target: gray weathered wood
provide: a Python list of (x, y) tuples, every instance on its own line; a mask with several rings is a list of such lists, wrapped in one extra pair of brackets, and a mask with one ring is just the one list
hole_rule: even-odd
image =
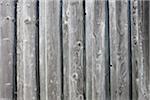
[(132, 48), (132, 96), (133, 100), (138, 100), (138, 86), (137, 82), (138, 74), (137, 72), (138, 70), (139, 65), (140, 67), (139, 62), (139, 57), (138, 59), (139, 54), (138, 56), (139, 51), (138, 46), (139, 48), (139, 39), (138, 35), (139, 37), (138, 31), (139, 33), (138, 28), (138, 20), (139, 22), (138, 18), (139, 20), (138, 11), (138, 0), (132, 0), (131, 5), (131, 32)]
[(37, 33), (36, 22), (36, 0), (18, 0), (17, 7), (17, 99), (20, 100), (37, 100), (36, 93), (37, 89), (36, 84), (36, 75), (35, 68), (36, 70), (36, 65), (35, 45), (35, 35), (39, 33)]
[[(108, 16), (110, 16), (110, 37), (112, 38), (111, 41), (111, 53), (112, 59), (111, 64), (112, 62), (111, 75), (111, 86), (112, 100), (129, 100), (129, 64), (128, 56), (129, 51), (128, 38), (128, 4), (127, 0), (121, 1), (114, 0), (110, 2), (110, 6), (112, 9), (110, 10), (110, 14), (113, 14)], [(114, 4), (115, 3), (117, 4)]]
[(12, 100), (12, 90), (13, 86), (12, 82), (13, 74), (13, 44), (14, 28), (14, 5), (15, 7), (13, 0), (1, 0), (0, 3), (0, 100)]
[(116, 73), (117, 65), (116, 67), (117, 62), (116, 64), (117, 56), (116, 57), (117, 48), (116, 41), (117, 33), (117, 29), (116, 24), (117, 26), (116, 18), (117, 14), (116, 13), (116, 3), (115, 1), (117, 0), (110, 0), (109, 3), (109, 17), (110, 15), (109, 19), (110, 25), (109, 24), (110, 28), (109, 26), (110, 36), (110, 64), (112, 65), (110, 71), (111, 71), (110, 76), (111, 74), (110, 78), (111, 76), (111, 100), (117, 100), (117, 83), (116, 79), (117, 81)]
[(85, 100), (84, 95), (84, 90), (85, 84), (83, 72), (85, 70), (83, 70), (85, 66), (83, 66), (83, 36), (84, 32), (83, 23), (83, 0), (62, 0), (64, 1), (63, 4), (63, 42), (64, 60), (63, 58), (64, 64), (64, 100)]
[(40, 12), (39, 10), (40, 16), (40, 20), (39, 18), (40, 24), (39, 22), (40, 26), (40, 90), (41, 100), (61, 100), (61, 71), (60, 46), (60, 32), (59, 28), (60, 12), (60, 0), (40, 0), (39, 2), (39, 6)]
[[(141, 59), (141, 61), (143, 60), (143, 66), (144, 64), (143, 69), (143, 74), (141, 76), (141, 80), (142, 78), (141, 83), (143, 84), (142, 89), (143, 87), (142, 95), (143, 93), (143, 97), (140, 99), (139, 97), (139, 100), (150, 100), (149, 95), (150, 95), (149, 91), (149, 87), (150, 83), (148, 82), (150, 82), (149, 77), (149, 73), (150, 75), (149, 70), (150, 69), (149, 62), (149, 55), (148, 55), (150, 50), (149, 50), (148, 46), (149, 48), (149, 16), (148, 18), (149, 14), (149, 1), (143, 1), (143, 10), (142, 8), (143, 12), (143, 23), (142, 28), (143, 26), (142, 31), (142, 35), (141, 33), (142, 38), (140, 38), (144, 41), (140, 41), (144, 44), (142, 45), (143, 53), (143, 59)], [(141, 70), (138, 71), (141, 72)], [(142, 92), (138, 93), (141, 94), (141, 93)]]
[(133, 1), (131, 6), (132, 10), (131, 22), (132, 20), (132, 66), (133, 64), (132, 76), (133, 82), (132, 80), (133, 85), (132, 92), (133, 96), (133, 100), (149, 100), (149, 86), (150, 82), (149, 77), (149, 47), (148, 49), (149, 45), (149, 25), (148, 18), (150, 18), (146, 16), (149, 16), (148, 9), (149, 11), (149, 6), (148, 1), (141, 1), (135, 0)]
[(86, 3), (86, 60), (87, 64), (86, 69), (86, 94), (87, 100), (108, 100), (108, 95), (106, 98), (106, 91), (105, 87), (106, 83), (105, 82), (106, 70), (105, 57), (109, 55), (104, 56), (106, 51), (105, 48), (106, 48), (105, 41), (105, 3), (104, 1), (96, 0), (87, 0)]
[(133, 68), (132, 72), (132, 76), (133, 82), (132, 80), (133, 86), (132, 90), (133, 96), (133, 100), (149, 100), (149, 81), (149, 47), (149, 35), (148, 37), (149, 29), (149, 22), (147, 21), (149, 17), (146, 16), (149, 16), (148, 9), (149, 11), (149, 6), (148, 1), (139, 1), (135, 0), (133, 1), (132, 2), (132, 6), (131, 4), (132, 10), (132, 29), (132, 62)]
[(139, 17), (138, 21), (139, 20), (138, 24), (139, 24), (138, 28), (139, 32), (138, 30), (138, 35), (139, 41), (138, 39), (139, 45), (139, 54), (138, 52), (139, 62), (140, 66), (139, 66), (137, 71), (138, 75), (137, 81), (138, 87), (138, 97), (137, 99), (139, 100), (144, 99), (142, 100), (146, 100), (150, 99), (148, 97), (149, 94), (148, 93), (148, 82), (149, 80), (147, 74), (148, 76), (148, 67), (149, 69), (148, 60), (148, 55), (147, 55), (149, 50), (148, 49), (148, 25), (147, 21), (148, 23), (147, 18), (148, 18), (147, 15), (148, 17), (147, 13), (148, 14), (146, 10), (148, 10), (148, 4), (147, 6), (148, 1), (139, 1), (139, 8), (138, 6), (139, 10)]

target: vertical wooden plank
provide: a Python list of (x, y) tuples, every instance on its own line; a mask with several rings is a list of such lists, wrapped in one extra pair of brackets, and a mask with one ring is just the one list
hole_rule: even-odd
[[(150, 100), (149, 95), (149, 84), (150, 86), (149, 81), (150, 81), (149, 78), (149, 73), (150, 75), (149, 70), (149, 66), (150, 68), (149, 63), (149, 57), (148, 53), (149, 55), (149, 50), (148, 45), (149, 47), (149, 16), (148, 18), (149, 14), (149, 1), (143, 1), (143, 25), (141, 37), (143, 34), (143, 40), (142, 38), (143, 42), (142, 40), (143, 46), (142, 45), (143, 51), (143, 60), (142, 58), (143, 62), (143, 66), (144, 64), (143, 69), (143, 76), (141, 76), (142, 81), (141, 79), (141, 81), (145, 84), (142, 84), (145, 86), (142, 86), (143, 90), (144, 90), (143, 94), (143, 98), (140, 99), (146, 100)], [(139, 72), (141, 72), (140, 70)], [(141, 94), (140, 92), (139, 94)]]
[(131, 3), (131, 30), (132, 46), (132, 99), (134, 100), (138, 100), (138, 86), (137, 82), (138, 76), (138, 67), (140, 66), (139, 64), (139, 60), (138, 56), (139, 57), (138, 53), (139, 51), (139, 47), (138, 49), (139, 44), (138, 39), (139, 41), (138, 35), (139, 37), (138, 30), (139, 32), (138, 27), (138, 18), (139, 20), (138, 12), (139, 8), (138, 10), (138, 0), (132, 0)]
[(61, 72), (60, 47), (60, 29), (59, 25), (60, 17), (60, 0), (41, 0), (39, 1), (40, 13), (39, 11), (40, 17), (40, 56), (40, 80), (41, 100), (61, 100)]
[(138, 22), (138, 48), (139, 52), (138, 50), (138, 56), (139, 62), (136, 62), (139, 64), (137, 72), (138, 74), (137, 82), (138, 86), (138, 95), (137, 100), (143, 99), (144, 100), (149, 100), (148, 95), (149, 95), (148, 90), (149, 81), (148, 76), (149, 73), (148, 72), (149, 65), (148, 64), (148, 58), (149, 60), (148, 55), (149, 51), (147, 47), (148, 47), (148, 40), (149, 42), (148, 35), (148, 20), (147, 22), (148, 18), (148, 13), (146, 12), (150, 12), (148, 10), (148, 1), (139, 1), (138, 4), (139, 17)]
[(116, 4), (116, 14), (117, 12), (116, 21), (117, 32), (116, 39), (117, 52), (116, 53), (117, 57), (116, 64), (117, 68), (116, 69), (117, 85), (117, 100), (129, 100), (129, 59), (128, 59), (130, 55), (128, 55), (129, 51), (128, 50), (129, 47), (128, 40), (129, 42), (128, 37), (128, 7), (127, 9), (128, 5), (128, 4), (127, 0), (123, 1), (117, 1)]
[[(110, 21), (110, 28), (111, 46), (111, 53), (112, 59), (111, 64), (112, 62), (111, 75), (111, 90), (112, 94), (111, 99), (114, 100), (129, 100), (129, 64), (129, 47), (128, 40), (129, 42), (128, 35), (128, 4), (127, 0), (122, 1), (112, 0), (114, 1), (110, 1)], [(111, 9), (112, 7), (112, 11)]]
[(138, 97), (137, 98), (138, 100), (143, 98), (144, 95), (142, 94), (145, 94), (145, 88), (144, 90), (145, 86), (144, 88), (143, 86), (145, 82), (143, 80), (143, 67), (144, 69), (143, 60), (144, 62), (143, 57), (143, 51), (142, 47), (143, 43), (143, 37), (142, 33), (143, 29), (142, 30), (143, 26), (143, 1), (139, 1), (138, 4), (139, 13), (138, 11), (139, 15), (139, 19), (138, 26), (139, 33), (138, 31), (139, 37), (139, 42), (138, 40), (139, 44), (139, 54), (138, 52), (139, 56), (138, 54), (139, 58), (139, 62), (138, 73), (137, 71), (138, 75), (137, 81), (138, 87)]
[(36, 67), (36, 63), (35, 46), (35, 35), (38, 34), (36, 30), (36, 0), (18, 0), (17, 7), (17, 44), (17, 92), (17, 99), (20, 100), (37, 100), (36, 93), (37, 88), (36, 85), (36, 73), (35, 71)]
[(84, 24), (83, 7), (83, 0), (64, 0), (63, 5), (63, 38), (64, 60), (63, 58), (64, 62), (64, 100), (85, 100), (85, 94), (84, 90), (85, 86), (84, 75), (83, 71), (85, 66), (83, 64), (83, 53), (84, 43), (83, 39), (84, 33), (84, 27), (83, 22)]
[[(96, 62), (92, 59), (96, 57), (93, 57), (93, 40), (94, 40), (93, 38), (94, 24), (93, 26), (94, 18), (94, 1), (92, 0), (87, 0), (86, 3), (86, 83), (87, 81), (86, 88), (86, 96), (87, 100), (93, 100), (93, 94), (95, 91), (93, 91), (93, 86), (94, 88), (93, 79), (93, 70), (95, 67), (96, 69), (95, 64), (94, 62)], [(94, 67), (93, 68), (93, 63), (94, 63)], [(95, 87), (94, 89), (95, 90)]]
[(149, 100), (150, 99), (149, 96), (149, 81), (150, 83), (149, 77), (149, 73), (150, 75), (149, 70), (149, 66), (150, 68), (149, 63), (149, 54), (148, 56), (149, 52), (149, 47), (148, 49), (149, 43), (149, 16), (148, 18), (149, 14), (149, 1), (144, 1), (144, 9), (143, 7), (144, 12), (142, 13), (144, 13), (143, 17), (144, 21), (143, 23), (144, 23), (143, 31), (144, 35), (144, 38), (143, 43), (144, 41), (143, 46), (144, 60), (144, 70), (143, 74), (144, 72), (144, 77), (145, 85), (146, 91), (145, 89), (146, 93), (144, 95), (145, 100)]
[(105, 58), (109, 55), (105, 55), (106, 51), (106, 47), (105, 43), (106, 41), (105, 34), (105, 26), (106, 28), (105, 21), (106, 20), (105, 13), (105, 1), (97, 0), (87, 0), (86, 3), (86, 57), (87, 55), (86, 60), (87, 64), (86, 71), (86, 82), (87, 80), (86, 90), (87, 100), (107, 100), (108, 96), (106, 96), (106, 87), (105, 89), (106, 82), (105, 84), (106, 68), (107, 66), (105, 62)]
[(12, 100), (12, 90), (13, 86), (12, 82), (13, 78), (13, 46), (14, 30), (14, 10), (15, 4), (13, 0), (1, 0), (0, 3), (0, 99), (3, 100)]
[(116, 17), (117, 16), (116, 9), (116, 0), (109, 0), (109, 17), (110, 15), (109, 19), (110, 27), (109, 26), (110, 36), (110, 58), (111, 70), (110, 68), (111, 74), (110, 72), (111, 78), (111, 100), (117, 100), (117, 83), (116, 79), (117, 81), (116, 72), (117, 68), (117, 64), (116, 59), (117, 61), (117, 54), (116, 56), (117, 50), (116, 40), (117, 34), (117, 29), (116, 24), (117, 26)]
[(132, 74), (133, 80), (133, 86), (132, 90), (133, 96), (133, 100), (149, 100), (149, 81), (149, 47), (148, 49), (149, 43), (149, 17), (146, 16), (149, 16), (149, 6), (148, 1), (141, 1), (135, 0), (133, 1), (132, 2), (132, 21), (132, 47), (133, 61), (132, 59), (133, 70)]

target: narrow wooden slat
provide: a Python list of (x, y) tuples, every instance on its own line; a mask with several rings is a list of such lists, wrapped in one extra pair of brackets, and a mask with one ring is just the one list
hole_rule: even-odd
[(116, 18), (117, 14), (116, 13), (116, 3), (115, 1), (117, 0), (109, 0), (109, 14), (110, 18), (109, 16), (110, 28), (109, 26), (110, 34), (110, 61), (112, 62), (110, 62), (112, 66), (111, 67), (111, 74), (110, 72), (111, 78), (111, 100), (117, 100), (117, 83), (116, 79), (117, 81), (116, 73), (117, 65), (116, 67), (117, 62), (116, 64), (117, 56), (116, 57), (117, 50), (116, 39), (117, 35)]
[(36, 67), (36, 63), (35, 46), (35, 35), (38, 34), (36, 30), (37, 30), (36, 25), (36, 0), (18, 0), (17, 7), (17, 99), (20, 100), (37, 100), (36, 93), (37, 89), (36, 84), (36, 73), (35, 71)]
[[(93, 75), (93, 69), (97, 68), (95, 67), (93, 67), (93, 63), (94, 63), (95, 66), (95, 64), (94, 62), (96, 61), (93, 61), (93, 39), (94, 41), (93, 37), (93, 33), (94, 29), (93, 31), (94, 27), (93, 29), (94, 25), (93, 26), (94, 22), (93, 24), (94, 20), (94, 4), (93, 0), (87, 0), (86, 3), (86, 53), (87, 51), (86, 56), (86, 63), (87, 61), (86, 68), (86, 83), (87, 81), (86, 88), (86, 94), (87, 100), (93, 100), (93, 94), (95, 91), (93, 91), (93, 86), (94, 86), (93, 83), (93, 77), (92, 79)], [(95, 87), (94, 89), (95, 90)]]
[(125, 1), (117, 1), (116, 4), (116, 14), (117, 12), (116, 21), (117, 32), (116, 39), (116, 45), (117, 50), (116, 55), (117, 55), (116, 59), (117, 57), (116, 64), (117, 68), (116, 69), (117, 85), (117, 100), (129, 100), (129, 64), (128, 59), (129, 57), (128, 52), (129, 54), (128, 47), (129, 49), (128, 40), (129, 42), (128, 37), (128, 7), (127, 9), (128, 5), (128, 4), (127, 0), (123, 0)]
[(39, 1), (39, 5), (40, 13), (39, 11), (40, 17), (39, 16), (40, 23), (39, 21), (40, 27), (40, 84), (41, 96), (41, 100), (61, 100), (61, 72), (60, 47), (60, 29), (59, 25), (60, 15), (60, 0), (41, 0)]
[(14, 4), (13, 0), (1, 0), (0, 3), (0, 99), (3, 100), (12, 100), (12, 94), (13, 82), (12, 84), (13, 78), (12, 80), (13, 76), (13, 46), (14, 30), (14, 12), (15, 2)]
[(138, 56), (139, 56), (138, 54), (139, 50), (138, 45), (139, 47), (139, 39), (138, 34), (139, 36), (138, 31), (138, 18), (139, 20), (138, 11), (138, 0), (132, 0), (131, 3), (131, 30), (132, 46), (132, 96), (133, 100), (138, 100), (138, 86), (137, 81), (138, 75), (137, 71), (138, 73), (138, 67), (140, 66), (139, 64), (139, 60)]
[(121, 1), (114, 0), (110, 2), (110, 21), (110, 29), (111, 45), (110, 43), (112, 50), (111, 48), (111, 53), (112, 59), (111, 64), (112, 62), (111, 75), (111, 86), (112, 100), (129, 100), (129, 64), (129, 47), (128, 40), (129, 42), (128, 35), (128, 4), (127, 0)]
[(133, 69), (132, 73), (133, 85), (132, 91), (133, 95), (133, 100), (149, 100), (149, 89), (148, 91), (149, 85), (149, 54), (149, 47), (148, 49), (149, 43), (149, 20), (148, 22), (149, 18), (150, 17), (146, 17), (149, 16), (148, 9), (149, 11), (149, 6), (148, 1), (140, 1), (136, 0), (132, 1), (131, 7), (132, 9), (132, 28), (132, 50), (133, 54), (132, 61)]
[[(142, 61), (144, 66), (143, 67), (143, 74), (141, 76), (141, 83), (143, 84), (142, 89), (143, 87), (142, 91), (143, 89), (142, 93), (140, 92), (139, 94), (143, 94), (143, 97), (138, 99), (141, 100), (148, 100), (150, 99), (149, 96), (150, 95), (149, 90), (149, 84), (150, 86), (149, 81), (150, 83), (149, 77), (149, 73), (150, 75), (149, 70), (150, 66), (149, 65), (149, 54), (148, 56), (150, 49), (149, 51), (148, 45), (149, 47), (149, 16), (148, 18), (149, 14), (149, 1), (143, 1), (143, 23), (142, 28), (143, 26), (142, 31), (142, 35), (141, 33), (142, 39), (141, 37), (142, 41), (141, 41), (143, 44), (142, 48), (143, 50), (143, 56), (144, 58), (140, 60)], [(139, 72), (142, 72), (142, 70), (139, 70)]]
[[(135, 14), (135, 10), (132, 14), (133, 14), (132, 24), (132, 35), (133, 43), (132, 41), (133, 55), (133, 88), (133, 100), (149, 100), (149, 89), (148, 91), (149, 85), (149, 55), (148, 57), (149, 51), (149, 47), (148, 49), (149, 43), (149, 20), (148, 22), (149, 18), (146, 16), (149, 16), (148, 12), (149, 8), (149, 2), (147, 1), (138, 1), (138, 5), (136, 4), (138, 8), (138, 17), (137, 15), (133, 15)], [(133, 4), (132, 6), (134, 7), (133, 9), (136, 9)]]
[(83, 66), (83, 46), (84, 42), (83, 39), (84, 31), (84, 27), (83, 22), (84, 24), (83, 11), (83, 0), (62, 0), (64, 1), (63, 4), (63, 42), (64, 60), (63, 58), (64, 64), (64, 100), (85, 100), (85, 94), (84, 89), (85, 85), (84, 76), (83, 70), (85, 66)]
[(97, 0), (86, 0), (86, 60), (87, 64), (86, 69), (86, 84), (87, 82), (86, 89), (87, 100), (107, 100), (108, 96), (106, 96), (106, 91), (105, 87), (106, 83), (105, 84), (106, 69), (107, 65), (105, 63), (105, 57), (109, 55), (105, 55), (106, 50), (105, 39), (106, 39), (105, 36), (106, 36), (105, 29), (106, 25), (105, 24), (106, 17), (105, 16), (105, 1)]

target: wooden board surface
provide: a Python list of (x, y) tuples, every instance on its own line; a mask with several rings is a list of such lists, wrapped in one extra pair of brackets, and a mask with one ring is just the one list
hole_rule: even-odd
[(149, 17), (146, 16), (149, 16), (149, 3), (148, 1), (142, 2), (144, 1), (139, 1), (135, 0), (131, 2), (132, 14), (131, 20), (132, 19), (131, 23), (132, 27), (132, 62), (133, 67), (132, 68), (132, 83), (133, 85), (132, 90), (133, 100), (148, 100), (149, 98), (149, 86), (150, 82), (149, 77), (149, 55), (146, 54), (149, 54), (149, 22), (146, 20), (149, 20)]
[(138, 98), (138, 86), (137, 81), (138, 75), (137, 70), (138, 72), (138, 67), (140, 66), (138, 62), (139, 62), (138, 54), (139, 52), (138, 48), (139, 44), (139, 39), (138, 35), (139, 37), (138, 31), (139, 33), (138, 27), (138, 23), (139, 19), (138, 15), (139, 17), (138, 12), (138, 2), (137, 0), (133, 0), (131, 3), (131, 29), (132, 35), (131, 33), (132, 43), (132, 89), (133, 87), (132, 92), (132, 94), (133, 100), (137, 100)]
[(60, 4), (59, 0), (40, 0), (39, 3), (39, 14), (40, 14), (39, 18), (40, 38), (40, 80), (41, 100), (61, 100), (61, 68), (60, 49), (60, 32), (59, 28), (60, 14)]
[(110, 34), (110, 64), (112, 65), (110, 71), (111, 69), (110, 77), (111, 75), (111, 83), (114, 83), (112, 84), (111, 85), (111, 98), (112, 100), (116, 100), (117, 96), (117, 89), (116, 91), (117, 87), (117, 83), (116, 79), (117, 81), (116, 72), (117, 67), (116, 65), (117, 55), (116, 57), (117, 48), (116, 41), (117, 31), (116, 22), (117, 24), (116, 19), (116, 15), (117, 17), (116, 10), (116, 4), (115, 0), (110, 0), (109, 5), (109, 17), (110, 15), (109, 20), (110, 23), (109, 24), (110, 28), (109, 26)]
[(111, 58), (112, 69), (111, 67), (111, 94), (112, 100), (129, 100), (129, 83), (130, 85), (129, 76), (129, 49), (128, 51), (129, 46), (128, 41), (129, 41), (128, 36), (128, 4), (127, 0), (123, 1), (111, 0), (110, 3), (110, 16), (110, 31), (111, 51), (111, 55), (109, 56), (113, 56)]
[(13, 49), (14, 29), (14, 20), (15, 14), (14, 9), (15, 5), (13, 1), (11, 0), (2, 0), (4, 1), (0, 1), (0, 99), (3, 100), (12, 100), (13, 95), (12, 97), (13, 80)]
[(36, 91), (37, 93), (36, 80), (36, 66), (35, 43), (35, 37), (37, 33), (36, 20), (36, 0), (31, 0), (33, 1), (27, 0), (18, 0), (17, 7), (17, 99), (20, 100), (37, 100), (37, 96)]
[(86, 73), (83, 73), (84, 71), (83, 57), (84, 42), (83, 39), (84, 33), (84, 29), (83, 22), (84, 24), (83, 7), (83, 1), (81, 0), (72, 0), (74, 1), (68, 0), (64, 0), (63, 5), (63, 43), (64, 55), (63, 53), (64, 59), (63, 58), (64, 64), (64, 100), (85, 100), (85, 90), (84, 92), (85, 85), (84, 74)]
[[(148, 88), (149, 82), (149, 60), (148, 60), (149, 58), (147, 54), (149, 54), (149, 48), (146, 48), (150, 45), (148, 44), (149, 42), (149, 26), (148, 17), (147, 17), (149, 13), (146, 12), (149, 12), (149, 8), (148, 1), (142, 2), (144, 1), (134, 1), (132, 4), (134, 10), (138, 9), (138, 10), (131, 13), (133, 14), (132, 21), (132, 39), (133, 57), (133, 70), (132, 74), (133, 80), (133, 90), (132, 88), (133, 96), (133, 100), (149, 100), (149, 92)], [(138, 4), (134, 3), (137, 2)], [(137, 14), (136, 16), (134, 15)]]
[(86, 92), (87, 100), (108, 100), (109, 96), (106, 96), (106, 90), (105, 85), (107, 84), (105, 80), (107, 63), (106, 65), (105, 61), (105, 57), (109, 55), (105, 55), (105, 52), (107, 52), (105, 43), (106, 41), (105, 34), (106, 36), (105, 28), (106, 26), (105, 21), (107, 17), (105, 17), (105, 2), (103, 1), (87, 0), (86, 3), (86, 63), (86, 84)]

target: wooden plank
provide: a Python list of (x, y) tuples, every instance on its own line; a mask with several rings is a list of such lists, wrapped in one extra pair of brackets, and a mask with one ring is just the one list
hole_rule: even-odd
[(109, 17), (110, 15), (109, 21), (110, 25), (109, 29), (110, 33), (110, 60), (111, 66), (112, 64), (110, 71), (111, 69), (111, 74), (110, 72), (111, 78), (111, 100), (117, 100), (117, 83), (116, 79), (117, 81), (116, 73), (117, 65), (116, 67), (117, 61), (116, 63), (117, 58), (117, 54), (116, 56), (117, 50), (116, 40), (117, 34), (117, 29), (116, 24), (117, 26), (116, 18), (117, 14), (116, 13), (116, 3), (115, 1), (117, 0), (110, 0), (109, 3)]
[[(141, 79), (141, 83), (144, 85), (142, 87), (144, 91), (142, 92), (144, 93), (140, 93), (138, 94), (143, 94), (143, 97), (141, 99), (146, 100), (150, 100), (149, 95), (150, 95), (149, 90), (149, 84), (150, 86), (149, 81), (150, 83), (149, 77), (149, 73), (150, 75), (149, 70), (149, 66), (150, 68), (149, 63), (149, 54), (148, 56), (149, 52), (149, 47), (148, 49), (149, 45), (149, 16), (148, 18), (149, 14), (149, 1), (143, 1), (143, 20), (144, 18), (143, 22), (143, 26), (142, 24), (143, 28), (142, 31), (143, 31), (141, 35), (142, 36), (143, 34), (143, 38), (142, 40), (144, 41), (140, 41), (143, 43), (142, 49), (143, 47), (143, 55), (144, 59), (142, 59), (143, 61), (143, 66), (144, 64), (143, 69), (143, 75), (141, 77), (142, 81)], [(140, 73), (142, 70), (139, 70)], [(139, 99), (140, 100), (140, 97)]]
[(138, 26), (138, 18), (139, 20), (138, 13), (138, 0), (132, 0), (131, 3), (131, 31), (132, 35), (131, 33), (132, 43), (132, 99), (134, 100), (138, 100), (138, 85), (137, 83), (138, 75), (137, 71), (138, 73), (138, 69), (140, 65), (139, 64), (139, 60), (138, 56), (139, 58), (138, 52), (139, 54), (139, 44), (138, 40), (139, 42), (139, 38), (138, 35), (139, 37), (138, 31), (139, 33)]
[(14, 13), (14, 8), (15, 4), (14, 4), (13, 0), (1, 0), (0, 3), (0, 99), (3, 100), (12, 100), (12, 94), (13, 82), (12, 84), (13, 78), (12, 80), (13, 76), (13, 47), (14, 31)]
[[(138, 29), (137, 27), (138, 31), (137, 36), (135, 37), (137, 40), (137, 44), (136, 42), (134, 43), (133, 41), (133, 48), (134, 50), (137, 49), (137, 52), (135, 52), (135, 57), (133, 54), (134, 59), (137, 59), (135, 63), (134, 61), (133, 64), (134, 65), (136, 64), (137, 68), (133, 73), (134, 74), (136, 74), (135, 80), (136, 80), (135, 86), (137, 83), (137, 87), (135, 89), (133, 86), (133, 92), (136, 92), (136, 98), (134, 95), (133, 99), (136, 100), (149, 100), (149, 94), (148, 90), (149, 80), (149, 71), (148, 73), (149, 67), (148, 63), (149, 61), (148, 62), (149, 57), (148, 59), (149, 48), (146, 48), (149, 46), (148, 42), (149, 44), (148, 34), (149, 28), (148, 24), (149, 26), (147, 19), (148, 21), (148, 12), (147, 14), (149, 8), (148, 1), (138, 1)], [(137, 48), (135, 48), (135, 45), (137, 45)], [(134, 66), (133, 66), (133, 68), (136, 67)], [(133, 35), (134, 37), (134, 34)]]
[(105, 56), (106, 50), (105, 39), (106, 41), (105, 34), (106, 36), (105, 29), (106, 25), (105, 24), (105, 3), (104, 1), (96, 0), (87, 0), (86, 3), (86, 63), (87, 61), (86, 70), (86, 84), (87, 82), (86, 88), (86, 92), (87, 100), (109, 100), (108, 97), (107, 95), (106, 97), (106, 90), (105, 85), (106, 85), (105, 81), (106, 71), (107, 64), (105, 64), (105, 57), (108, 56), (108, 55)]
[(63, 46), (64, 60), (63, 58), (64, 64), (64, 100), (85, 100), (85, 94), (84, 90), (85, 86), (84, 75), (84, 71), (83, 58), (84, 58), (83, 56), (84, 40), (83, 42), (84, 29), (83, 22), (84, 24), (83, 9), (83, 0), (64, 0), (63, 5)]
[(40, 0), (39, 2), (40, 12), (39, 10), (40, 18), (40, 57), (40, 80), (41, 100), (61, 100), (61, 62), (60, 53), (60, 29), (59, 25), (60, 15), (60, 0)]
[(149, 2), (147, 1), (140, 1), (134, 0), (136, 1), (132, 1), (132, 6), (131, 4), (132, 10), (132, 45), (132, 52), (133, 58), (132, 62), (133, 68), (132, 75), (133, 83), (132, 87), (133, 86), (132, 90), (133, 96), (133, 100), (149, 100), (149, 89), (148, 91), (149, 83), (149, 55), (148, 57), (149, 51), (149, 47), (148, 49), (149, 43), (149, 21), (148, 23), (149, 18), (146, 16), (149, 16), (149, 13), (147, 13), (149, 9)]
[(111, 90), (112, 94), (111, 99), (114, 100), (129, 100), (129, 64), (129, 50), (129, 46), (127, 41), (129, 41), (128, 36), (128, 4), (127, 0), (122, 1), (112, 0), (114, 1), (110, 1), (110, 8), (111, 6), (110, 15), (110, 29), (111, 45), (110, 43), (112, 49), (111, 50), (111, 55), (110, 55), (112, 59), (111, 64), (112, 64), (111, 73)]
[(18, 0), (17, 7), (17, 99), (20, 100), (37, 100), (36, 93), (37, 89), (36, 84), (36, 73), (35, 71), (36, 67), (36, 63), (35, 46), (35, 38), (36, 34), (38, 34), (36, 30), (36, 0)]

